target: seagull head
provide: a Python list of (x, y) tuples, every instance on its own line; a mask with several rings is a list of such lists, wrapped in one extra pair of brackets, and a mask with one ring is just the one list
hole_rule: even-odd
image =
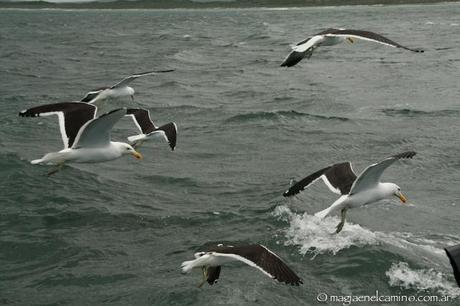
[(143, 159), (143, 155), (134, 149), (131, 145), (124, 143), (117, 143), (120, 151), (121, 153), (121, 155), (131, 154), (132, 155), (137, 159)]
[(399, 198), (402, 203), (406, 203), (407, 202), (407, 198), (402, 194), (401, 189), (398, 185), (391, 183), (390, 184), (390, 185), (392, 189), (392, 194), (397, 197)]

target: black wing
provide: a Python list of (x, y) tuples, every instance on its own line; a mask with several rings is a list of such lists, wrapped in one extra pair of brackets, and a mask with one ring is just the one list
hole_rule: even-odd
[(424, 52), (424, 50), (420, 49), (415, 49), (404, 46), (381, 35), (373, 32), (361, 30), (343, 29), (336, 29), (323, 34), (342, 35), (346, 35), (355, 36), (359, 38), (370, 40), (393, 46), (393, 47), (402, 48), (410, 51), (417, 52)]
[(125, 115), (128, 115), (133, 116), (132, 117), (140, 131), (144, 134), (148, 134), (156, 130), (157, 130), (157, 128), (154, 124), (150, 117), (149, 111), (145, 109), (127, 109), (127, 114)]
[(447, 247), (446, 246), (445, 251), (450, 261), (451, 265), (453, 269), (455, 278), (458, 285), (460, 288), (460, 245), (454, 245), (456, 246)]
[(219, 279), (221, 268), (221, 266), (212, 267), (211, 265), (211, 267), (207, 267), (207, 282), (211, 285), (217, 283), (217, 279)]
[(175, 123), (171, 122), (166, 124), (159, 127), (156, 126), (151, 119), (149, 111), (145, 109), (127, 109), (127, 116), (131, 116), (139, 130), (144, 134), (148, 135), (157, 131), (163, 131), (166, 139), (171, 149), (174, 150), (176, 145), (177, 139), (177, 127)]
[(172, 151), (174, 151), (176, 145), (177, 139), (177, 127), (175, 123), (173, 122), (169, 122), (171, 123), (168, 123), (157, 128), (159, 129), (156, 130), (160, 130), (164, 131), (167, 141)]
[(96, 89), (89, 92), (79, 101), (83, 102), (88, 103), (94, 100), (100, 93), (106, 89), (108, 89), (108, 87), (104, 87), (102, 88)]
[(67, 102), (65, 103), (60, 103), (43, 105), (21, 111), (18, 116), (27, 117), (33, 117), (54, 115), (58, 115), (61, 133), (65, 148), (71, 148), (80, 129), (85, 123), (96, 117), (97, 107), (90, 104), (79, 102)]
[(335, 193), (343, 195), (349, 193), (353, 183), (356, 179), (356, 175), (353, 171), (350, 162), (346, 162), (333, 165), (322, 169), (306, 177), (300, 181), (296, 183), (283, 193), (283, 196), (287, 197), (292, 196), (299, 193), (312, 184), (317, 180), (321, 178), (329, 188), (329, 189)]
[(257, 244), (255, 245), (249, 245), (232, 247), (222, 246), (213, 248), (207, 251), (215, 252), (215, 255), (221, 254), (221, 256), (228, 256), (244, 262), (249, 265), (256, 267), (261, 270), (272, 278), (284, 283), (297, 286), (303, 283), (301, 279), (275, 254), (262, 245)]

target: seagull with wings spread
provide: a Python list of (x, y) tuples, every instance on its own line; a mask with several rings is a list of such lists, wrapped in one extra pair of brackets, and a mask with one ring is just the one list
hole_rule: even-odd
[(219, 244), (216, 246), (209, 247), (204, 250), (194, 254), (195, 258), (194, 260), (182, 262), (182, 273), (188, 273), (195, 268), (202, 268), (203, 276), (203, 280), (198, 287), (201, 287), (206, 281), (211, 285), (216, 283), (220, 275), (222, 265), (230, 262), (239, 261), (244, 263), (259, 270), (266, 275), (271, 278), (284, 283), (297, 286), (303, 283), (301, 279), (285, 264), (281, 258), (263, 245), (257, 244), (234, 246)]
[(121, 97), (130, 96), (133, 101), (135, 92), (132, 87), (128, 86), (131, 82), (140, 77), (151, 75), (155, 75), (161, 73), (165, 73), (175, 71), (174, 69), (170, 69), (166, 70), (151, 71), (140, 73), (134, 74), (125, 78), (116, 84), (112, 86), (107, 86), (96, 89), (89, 92), (81, 99), (81, 102), (90, 103), (96, 103), (96, 102), (111, 98), (117, 98)]
[(57, 169), (48, 173), (50, 175), (58, 171), (66, 162), (85, 163), (92, 163), (103, 162), (115, 159), (127, 154), (131, 154), (138, 159), (142, 159), (142, 155), (127, 143), (111, 141), (111, 131), (114, 125), (122, 118), (126, 115), (127, 110), (123, 108), (114, 110), (96, 118), (97, 107), (95, 105), (79, 102), (60, 103), (43, 105), (24, 110), (18, 114), (22, 117), (39, 117), (44, 116), (57, 115), (59, 119), (59, 124), (64, 147), (61, 151), (49, 153), (45, 155), (40, 159), (31, 161), (32, 164), (51, 164), (58, 165)]
[(341, 212), (341, 221), (336, 228), (336, 233), (340, 232), (345, 224), (346, 214), (348, 209), (370, 204), (383, 199), (395, 196), (399, 198), (402, 203), (406, 203), (407, 199), (401, 192), (401, 188), (393, 183), (385, 183), (379, 182), (384, 170), (400, 159), (406, 159), (413, 158), (417, 152), (409, 151), (403, 153), (391, 156), (377, 163), (368, 166), (360, 175), (356, 176), (353, 170), (350, 162), (340, 163), (329, 166), (318, 171), (306, 177), (300, 181), (292, 185), (288, 190), (284, 192), (283, 196), (288, 197), (299, 193), (319, 179), (322, 179), (331, 191), (342, 196), (328, 208), (315, 214), (318, 217), (323, 218), (339, 211)]
[(321, 46), (331, 46), (339, 44), (344, 41), (352, 43), (356, 40), (362, 40), (374, 42), (393, 47), (405, 49), (414, 52), (425, 52), (421, 49), (415, 49), (404, 46), (381, 35), (370, 31), (346, 29), (339, 29), (331, 28), (314, 35), (298, 43), (292, 47), (292, 50), (282, 63), (281, 66), (291, 67), (295, 65), (304, 58), (310, 58), (312, 55), (315, 49)]

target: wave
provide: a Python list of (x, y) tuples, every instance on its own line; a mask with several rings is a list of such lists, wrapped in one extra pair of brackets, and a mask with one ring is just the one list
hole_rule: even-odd
[(339, 235), (335, 234), (335, 227), (340, 221), (339, 217), (333, 216), (321, 219), (307, 213), (299, 214), (294, 213), (286, 206), (277, 206), (273, 212), (273, 215), (284, 221), (289, 223), (289, 228), (285, 231), (286, 240), (285, 245), (296, 245), (300, 247), (299, 252), (301, 255), (312, 254), (316, 256), (320, 254), (331, 253), (335, 255), (342, 250), (352, 247), (358, 246), (381, 245), (385, 246), (385, 250), (406, 258), (416, 258), (428, 266), (440, 266), (449, 267), (448, 260), (442, 247), (448, 245), (460, 243), (459, 239), (454, 237), (443, 235), (432, 235), (428, 238), (410, 233), (393, 232), (387, 233), (375, 231), (375, 232), (348, 221), (342, 231)]
[(436, 291), (443, 295), (453, 297), (460, 297), (460, 289), (455, 286), (453, 281), (450, 281), (448, 276), (441, 272), (432, 269), (411, 269), (408, 263), (404, 262), (399, 262), (397, 263), (393, 263), (390, 269), (385, 273), (389, 280), (388, 282), (390, 286), (400, 287), (406, 289), (411, 289), (419, 291), (428, 290)]
[(266, 120), (271, 121), (275, 121), (285, 119), (306, 118), (316, 120), (332, 120), (347, 121), (351, 119), (343, 117), (329, 116), (299, 112), (292, 110), (287, 111), (281, 111), (259, 112), (253, 112), (245, 114), (241, 114), (233, 116), (225, 120), (226, 123), (236, 123), (256, 121)]
[(336, 226), (340, 221), (338, 217), (328, 217), (323, 220), (313, 215), (308, 215), (308, 213), (300, 214), (293, 213), (287, 206), (277, 206), (273, 214), (278, 217), (291, 223), (285, 234), (287, 240), (285, 245), (296, 245), (300, 246), (299, 252), (302, 256), (311, 253), (315, 256), (319, 254), (330, 253), (334, 255), (340, 251), (354, 246), (375, 245), (380, 244), (376, 234), (358, 225), (348, 222), (342, 231), (342, 235), (336, 235), (334, 231)]
[(426, 111), (411, 109), (406, 108), (402, 109), (387, 108), (382, 110), (383, 113), (388, 116), (399, 117), (455, 117), (459, 116), (460, 112), (460, 110), (442, 110), (430, 111)]
[[(389, 278), (389, 286), (398, 286), (405, 289), (418, 291), (429, 290), (455, 298), (460, 296), (460, 291), (450, 273), (451, 267), (444, 251), (439, 245), (445, 246), (459, 243), (459, 238), (446, 235), (430, 235), (423, 237), (408, 233), (390, 232), (392, 233), (374, 232), (359, 225), (348, 222), (338, 236), (334, 231), (339, 221), (339, 217), (329, 217), (322, 220), (308, 213), (298, 214), (293, 212), (286, 206), (277, 206), (272, 213), (277, 218), (289, 223), (289, 227), (285, 232), (286, 241), (283, 243), (287, 246), (298, 246), (300, 254), (304, 256), (308, 254), (313, 255), (312, 259), (321, 254), (330, 254), (335, 255), (341, 251), (353, 247), (376, 246), (388, 253), (387, 258), (394, 258), (394, 254), (398, 258), (416, 259), (419, 264), (430, 268), (411, 269), (407, 263), (402, 261), (395, 263), (385, 273)], [(372, 254), (372, 248), (368, 254)]]

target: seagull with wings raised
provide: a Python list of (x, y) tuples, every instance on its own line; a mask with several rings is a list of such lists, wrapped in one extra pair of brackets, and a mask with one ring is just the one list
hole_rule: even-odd
[(290, 67), (295, 65), (304, 58), (310, 58), (312, 55), (315, 49), (321, 46), (329, 46), (336, 45), (346, 40), (353, 44), (355, 39), (370, 41), (397, 48), (405, 49), (414, 52), (425, 52), (421, 49), (415, 49), (404, 46), (389, 39), (379, 34), (370, 31), (346, 29), (339, 29), (331, 28), (314, 35), (298, 43), (292, 47), (292, 50), (282, 63), (281, 66), (285, 66)]
[(286, 265), (280, 257), (264, 246), (259, 244), (235, 246), (225, 246), (219, 243), (217, 246), (209, 247), (204, 250), (194, 254), (195, 258), (194, 260), (183, 262), (181, 266), (183, 273), (188, 273), (194, 268), (202, 268), (203, 276), (203, 280), (198, 287), (201, 287), (206, 281), (211, 285), (215, 284), (220, 275), (222, 265), (234, 261), (239, 261), (244, 263), (259, 270), (263, 273), (271, 278), (284, 283), (297, 286), (303, 283), (301, 279)]
[(402, 203), (406, 203), (407, 199), (401, 192), (401, 188), (397, 185), (393, 183), (385, 183), (379, 182), (384, 170), (400, 159), (406, 159), (413, 158), (417, 152), (409, 151), (403, 153), (391, 156), (377, 163), (368, 166), (362, 173), (357, 176), (353, 170), (350, 162), (340, 163), (329, 166), (318, 171), (306, 177), (300, 181), (292, 185), (288, 190), (284, 192), (283, 196), (288, 197), (299, 193), (321, 178), (331, 191), (342, 196), (328, 208), (315, 214), (318, 217), (323, 218), (339, 211), (341, 212), (341, 221), (337, 226), (336, 233), (340, 232), (345, 224), (346, 214), (348, 209), (370, 204), (383, 199), (395, 196), (399, 198)]
[(142, 155), (135, 150), (132, 146), (126, 143), (111, 141), (111, 131), (113, 127), (122, 117), (126, 115), (126, 109), (117, 109), (96, 118), (97, 107), (95, 105), (79, 102), (49, 104), (31, 108), (20, 112), (19, 115), (23, 117), (37, 117), (53, 115), (57, 115), (59, 119), (59, 124), (64, 147), (61, 151), (49, 153), (38, 159), (31, 161), (32, 164), (50, 164), (59, 165), (56, 170), (49, 172), (50, 175), (58, 171), (66, 162), (85, 163), (92, 163), (103, 162), (115, 159), (127, 154), (131, 154), (138, 159), (142, 159)]
[(91, 91), (86, 94), (81, 100), (81, 102), (91, 103), (95, 103), (107, 99), (124, 97), (129, 95), (133, 101), (135, 92), (132, 87), (128, 86), (131, 82), (140, 77), (151, 75), (155, 75), (161, 73), (165, 73), (175, 71), (173, 68), (168, 70), (163, 70), (151, 71), (140, 73), (134, 74), (125, 78), (116, 84), (112, 86), (108, 86), (99, 88)]
[(176, 145), (177, 135), (177, 125), (173, 122), (168, 123), (161, 126), (157, 127), (151, 119), (149, 110), (139, 108), (137, 109), (127, 109), (127, 113), (126, 116), (132, 117), (133, 120), (140, 132), (140, 134), (128, 137), (128, 140), (132, 143), (135, 148), (137, 148), (145, 141), (149, 139), (154, 137), (159, 136), (163, 137), (168, 143), (172, 151), (174, 151)]

